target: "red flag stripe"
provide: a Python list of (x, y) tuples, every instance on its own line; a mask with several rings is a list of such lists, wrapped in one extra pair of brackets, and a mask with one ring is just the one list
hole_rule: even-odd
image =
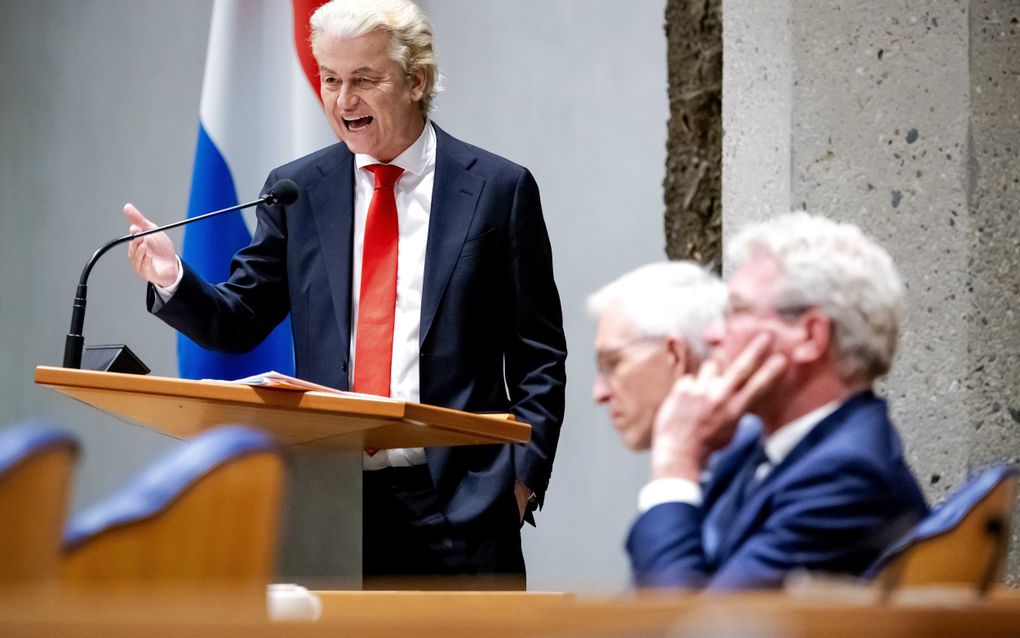
[(319, 77), (315, 60), (312, 54), (310, 42), (310, 29), (309, 22), (311, 16), (318, 7), (328, 0), (292, 0), (294, 23), (294, 38), (297, 55), (302, 68), (317, 99), (319, 99), (320, 93)]

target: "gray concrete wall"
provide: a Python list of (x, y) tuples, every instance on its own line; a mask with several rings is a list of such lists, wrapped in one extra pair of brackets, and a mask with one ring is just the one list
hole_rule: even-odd
[[(46, 417), (75, 431), (82, 438), (84, 453), (74, 485), (73, 507), (78, 508), (109, 492), (171, 444), (168, 440), (61, 397), (32, 383), (34, 365), (60, 365), (77, 278), (90, 255), (102, 242), (127, 231), (120, 208), (127, 199), (167, 221), (184, 215), (197, 129), (197, 112), (210, 16), (210, 3), (198, 0), (175, 2), (108, 0), (101, 2), (49, 0), (28, 3), (11, 0), (0, 3), (0, 312), (0, 425), (30, 417)], [(129, 268), (123, 248), (108, 255), (92, 272), (85, 332), (88, 343), (128, 343), (156, 374), (176, 376), (173, 334), (144, 313), (144, 285)]]
[(554, 267), (563, 302), (568, 349), (567, 414), (545, 510), (538, 518), (538, 529), (526, 528), (524, 538), (530, 589), (613, 590), (627, 586), (627, 565), (621, 545), (636, 507), (636, 493), (647, 478), (647, 458), (626, 452), (603, 411), (590, 403), (590, 388), (594, 377), (593, 326), (583, 309), (586, 295), (624, 271), (651, 260), (664, 258), (662, 184), (665, 163), (666, 79), (663, 1), (633, 3), (583, 0), (494, 3), (471, 0), (434, 0), (427, 5), (435, 23), (437, 48), (446, 88), (437, 101), (436, 121), (453, 134), (530, 167), (538, 182), (554, 252)]
[[(439, 98), (435, 118), (448, 132), (530, 167), (541, 188), (564, 308), (569, 351), (567, 419), (547, 503), (537, 528), (524, 530), (530, 588), (612, 592), (628, 585), (622, 543), (635, 508), (636, 493), (647, 477), (647, 458), (626, 453), (602, 410), (590, 404), (589, 389), (593, 378), (592, 325), (583, 311), (584, 298), (591, 290), (628, 269), (663, 255), (661, 187), (665, 165), (666, 81), (663, 0), (631, 3), (608, 0), (525, 1), (512, 3), (437, 0), (423, 5), (433, 14), (446, 90)], [(31, 384), (33, 366), (60, 363), (75, 282), (93, 248), (125, 230), (119, 207), (128, 199), (162, 220), (183, 216), (186, 206), (211, 5), (207, 0), (160, 2), (152, 0), (42, 0), (30, 3), (0, 0), (0, 287), (0, 425), (31, 416), (46, 416), (78, 432), (86, 450), (76, 479), (73, 506), (77, 510), (111, 490), (173, 443)], [(88, 343), (126, 342), (160, 375), (176, 375), (173, 332), (143, 312), (143, 284), (133, 275), (121, 248), (107, 256), (92, 273), (86, 334)]]
[(883, 387), (906, 442), (909, 460), (931, 500), (938, 500), (975, 470), (991, 462), (1020, 462), (1018, 350), (1020, 333), (1014, 310), (1020, 278), (1020, 237), (1016, 228), (1020, 87), (1016, 3), (938, 0), (843, 3), (806, 0), (732, 1), (724, 2), (724, 235), (729, 236), (747, 222), (790, 209), (803, 209), (858, 223), (890, 250), (906, 281), (908, 310), (899, 358)]
[[(961, 372), (961, 382), (968, 393), (965, 399), (972, 435), (965, 464), (973, 468), (1006, 459), (1020, 465), (1020, 312), (1016, 309), (1020, 294), (1020, 104), (1020, 3), (1009, 0), (972, 0), (969, 13), (970, 43), (970, 113), (967, 194), (971, 223), (965, 236), (968, 272), (967, 287), (972, 305), (968, 310), (966, 367)], [(1020, 581), (1020, 532), (1015, 521), (1009, 574), (1014, 584)]]
[(722, 108), (723, 130), (722, 158), (723, 164), (723, 242), (733, 235), (736, 219), (744, 223), (786, 210), (790, 207), (790, 154), (792, 94), (792, 70), (790, 66), (790, 30), (788, 22), (788, 0), (765, 0), (758, 2), (743, 0), (723, 0), (723, 95)]

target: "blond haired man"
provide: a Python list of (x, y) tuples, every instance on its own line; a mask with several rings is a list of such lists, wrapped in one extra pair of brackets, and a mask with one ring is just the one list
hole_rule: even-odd
[[(471, 411), (511, 412), (534, 429), (529, 445), (367, 451), (364, 460), (364, 569), (366, 586), (397, 587), (402, 576), (446, 576), (442, 586), (484, 587), (489, 578), (500, 587), (524, 585), (519, 525), (541, 504), (549, 479), (563, 413), (566, 353), (559, 298), (553, 278), (551, 252), (535, 180), (525, 168), (453, 138), (428, 118), (438, 76), (430, 25), (421, 10), (409, 0), (334, 0), (317, 10), (311, 20), (312, 43), (320, 74), (321, 96), (327, 119), (341, 142), (274, 170), (267, 182), (289, 177), (299, 185), (299, 201), (285, 209), (262, 205), (253, 244), (236, 254), (229, 281), (215, 286), (204, 281), (179, 260), (165, 235), (138, 240), (129, 251), (137, 272), (152, 284), (150, 307), (159, 317), (204, 347), (232, 351), (249, 350), (290, 312), (292, 317), (297, 375), (315, 383)], [(146, 228), (150, 223), (132, 206), (125, 211), (133, 227)]]

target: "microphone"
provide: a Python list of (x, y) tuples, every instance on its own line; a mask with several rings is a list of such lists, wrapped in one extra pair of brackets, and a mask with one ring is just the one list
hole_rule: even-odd
[(299, 192), (297, 185), (291, 179), (281, 179), (274, 183), (267, 193), (261, 195), (257, 200), (182, 220), (144, 231), (119, 237), (104, 244), (94, 253), (83, 269), (77, 288), (72, 311), (70, 330), (66, 337), (63, 361), (63, 368), (80, 368), (84, 343), (83, 330), (87, 291), (87, 281), (91, 271), (98, 259), (114, 246), (145, 236), (206, 219), (226, 213), (240, 210), (263, 204), (286, 206), (298, 200)]

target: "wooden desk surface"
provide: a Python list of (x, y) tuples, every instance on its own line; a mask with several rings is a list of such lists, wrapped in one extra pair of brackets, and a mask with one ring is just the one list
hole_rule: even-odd
[(505, 636), (723, 636), (797, 637), (824, 636), (912, 638), (924, 636), (1013, 637), (1020, 635), (1020, 600), (1016, 595), (998, 596), (977, 603), (877, 605), (792, 599), (783, 593), (750, 593), (730, 595), (688, 595), (676, 593), (657, 596), (588, 597), (565, 594), (478, 592), (323, 592), (324, 608), (343, 613), (329, 615), (316, 622), (269, 623), (238, 600), (205, 593), (200, 597), (163, 592), (157, 597), (128, 594), (45, 602), (45, 597), (30, 598), (0, 591), (0, 636), (187, 636), (225, 638), (236, 636), (317, 636), (389, 637), (427, 636), (499, 638)]
[(386, 399), (380, 400), (315, 392), (299, 392), (250, 386), (220, 381), (201, 381), (38, 366), (35, 372), (35, 382), (118, 417), (183, 440), (217, 425), (242, 424), (270, 431), (285, 444), (327, 449), (348, 450), (470, 445), (530, 441), (530, 426), (505, 415), (480, 415), (421, 404)]

